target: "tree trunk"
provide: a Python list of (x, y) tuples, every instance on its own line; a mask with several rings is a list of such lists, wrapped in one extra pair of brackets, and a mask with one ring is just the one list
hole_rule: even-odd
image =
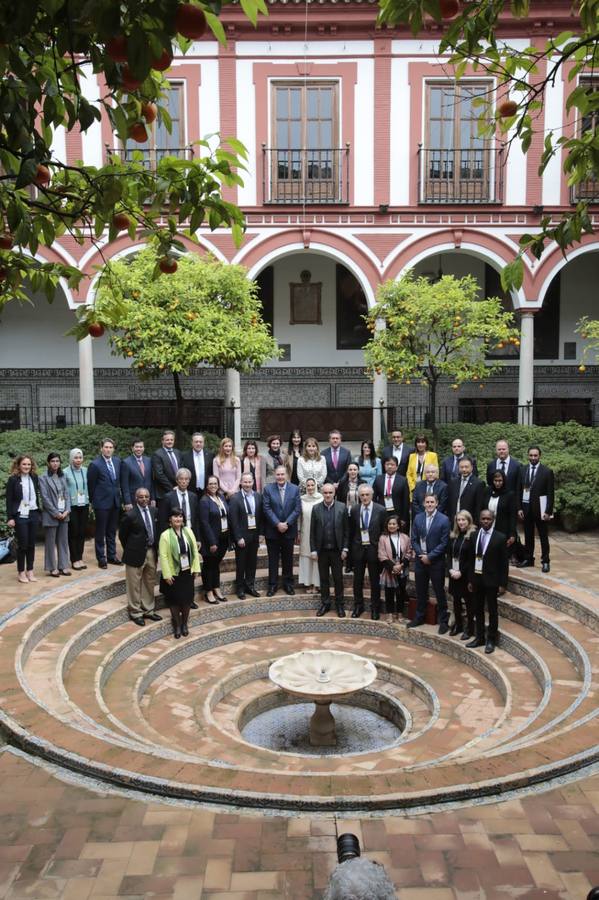
[(175, 424), (176, 438), (177, 446), (182, 446), (183, 440), (183, 426), (185, 406), (185, 400), (183, 397), (179, 375), (176, 371), (172, 373), (174, 382), (176, 401)]
[(437, 377), (429, 378), (429, 395), (428, 399), (429, 413), (428, 417), (429, 419), (429, 426), (433, 433), (433, 437), (436, 443), (437, 433), (436, 410), (436, 399)]

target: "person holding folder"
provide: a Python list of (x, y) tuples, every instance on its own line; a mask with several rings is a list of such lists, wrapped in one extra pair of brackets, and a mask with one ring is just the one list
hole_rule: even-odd
[(541, 564), (542, 572), (548, 573), (550, 569), (550, 550), (548, 534), (548, 522), (553, 517), (554, 499), (554, 475), (552, 470), (540, 462), (541, 450), (536, 445), (528, 448), (529, 464), (521, 466), (518, 514), (518, 518), (523, 522), (525, 539), (524, 558), (516, 564), (520, 568), (534, 566), (535, 525), (537, 530), (541, 546)]

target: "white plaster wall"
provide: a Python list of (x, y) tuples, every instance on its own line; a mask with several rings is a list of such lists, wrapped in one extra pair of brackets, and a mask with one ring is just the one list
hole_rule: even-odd
[(201, 61), (201, 83), (199, 89), (199, 97), (189, 96), (187, 102), (192, 103), (199, 102), (199, 114), (200, 136), (204, 137), (209, 134), (220, 131), (220, 110), (218, 101), (219, 93), (218, 60), (205, 59)]
[[(86, 165), (94, 166), (100, 168), (103, 164), (103, 145), (100, 121), (94, 121), (90, 127), (82, 135), (82, 148), (83, 160)], [(80, 79), (82, 92), (86, 99), (96, 107), (99, 94), (98, 82), (91, 65), (85, 65), (83, 69), (85, 77)]]
[(238, 189), (238, 202), (241, 207), (253, 206), (257, 205), (257, 190), (258, 178), (261, 178), (262, 159), (256, 159), (256, 125), (255, 86), (253, 76), (253, 61), (244, 59), (236, 61), (237, 87), (237, 137), (245, 146), (248, 152), (247, 170), (240, 173), (245, 185)]
[(350, 150), (350, 178), (354, 184), (354, 202), (356, 206), (371, 206), (374, 201), (374, 119), (374, 60), (358, 60), (357, 73), (357, 83), (355, 89), (354, 128), (354, 146)]
[[(597, 284), (599, 280), (599, 252), (591, 252), (581, 255), (569, 262), (561, 271), (561, 297), (560, 312), (559, 359), (563, 361), (563, 346), (566, 341), (577, 341), (577, 360), (580, 360), (584, 343), (580, 335), (574, 333), (577, 321), (584, 315), (594, 318), (599, 318), (599, 298), (597, 292)], [(574, 361), (567, 361), (571, 365)]]
[(469, 275), (473, 275), (484, 289), (485, 267), (484, 261), (467, 253), (457, 252), (450, 253), (434, 254), (416, 265), (415, 270), (418, 275), (438, 273), (440, 263), (443, 275), (452, 275), (459, 278)]
[[(291, 344), (291, 361), (268, 363), (273, 366), (360, 366), (364, 364), (362, 350), (336, 350), (336, 334), (335, 261), (324, 256), (306, 253), (290, 255), (274, 264), (274, 337), (280, 343)], [(307, 268), (311, 273), (311, 282), (322, 282), (322, 325), (290, 325), (290, 283), (300, 283), (300, 272)]]
[(410, 119), (410, 87), (408, 77), (408, 59), (393, 58), (391, 65), (391, 129), (389, 150), (391, 163), (390, 170), (390, 194), (389, 201), (391, 206), (407, 206), (409, 202), (410, 178), (416, 176), (416, 172), (411, 173), (410, 162), (412, 155), (416, 153), (416, 147), (411, 147), (409, 127)]
[[(559, 75), (553, 83), (549, 81), (545, 93), (544, 109), (545, 117), (545, 127), (544, 136), (553, 131), (554, 144), (562, 134), (564, 84)], [(560, 148), (548, 164), (543, 175), (542, 198), (543, 205), (559, 205), (561, 201), (561, 191), (562, 175), (561, 171), (562, 159), (562, 152)]]

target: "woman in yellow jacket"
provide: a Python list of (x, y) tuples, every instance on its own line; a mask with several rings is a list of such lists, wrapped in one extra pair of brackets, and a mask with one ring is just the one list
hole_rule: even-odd
[(182, 509), (174, 507), (169, 514), (169, 528), (160, 535), (159, 548), (159, 556), (161, 568), (160, 588), (170, 609), (174, 635), (176, 639), (189, 634), (188, 623), (189, 612), (194, 598), (194, 576), (201, 571), (200, 555), (195, 537), (191, 529), (183, 525), (184, 515)]
[(424, 480), (424, 470), (426, 466), (430, 464), (435, 465), (438, 469), (439, 463), (437, 453), (429, 450), (429, 446), (428, 439), (423, 435), (418, 435), (415, 440), (416, 451), (409, 456), (406, 475), (410, 493), (410, 501), (417, 481)]

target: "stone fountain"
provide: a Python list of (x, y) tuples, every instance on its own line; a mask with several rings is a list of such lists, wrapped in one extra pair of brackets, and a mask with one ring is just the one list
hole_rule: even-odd
[(289, 694), (315, 702), (315, 710), (310, 720), (310, 745), (327, 747), (336, 746), (335, 720), (330, 710), (331, 702), (344, 698), (370, 685), (378, 677), (375, 665), (367, 659), (352, 653), (332, 650), (315, 650), (313, 651), (302, 651), (281, 658), (272, 663), (269, 669), (269, 679)]

